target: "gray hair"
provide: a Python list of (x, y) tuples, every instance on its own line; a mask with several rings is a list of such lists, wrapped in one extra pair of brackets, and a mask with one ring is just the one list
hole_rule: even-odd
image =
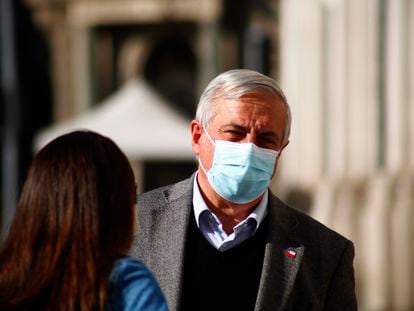
[(266, 89), (270, 90), (278, 96), (284, 103), (286, 111), (286, 127), (284, 132), (283, 143), (287, 142), (290, 134), (291, 122), (291, 112), (286, 97), (276, 81), (269, 77), (255, 71), (244, 69), (233, 69), (225, 72), (217, 76), (209, 83), (200, 97), (196, 113), (196, 120), (200, 122), (203, 126), (207, 126), (212, 121), (215, 116), (215, 99), (220, 98), (228, 100), (234, 100), (257, 89)]

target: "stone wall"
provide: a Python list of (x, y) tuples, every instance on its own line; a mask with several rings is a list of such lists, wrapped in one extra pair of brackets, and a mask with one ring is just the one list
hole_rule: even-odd
[(312, 203), (310, 213), (322, 222), (354, 241), (356, 248), (355, 263), (360, 310), (412, 310), (414, 306), (414, 293), (413, 228), (412, 224), (414, 207), (414, 101), (413, 97), (414, 83), (413, 77), (414, 51), (414, 0), (283, 0), (281, 4), (281, 84), (292, 107), (293, 123), (291, 142), (284, 153), (277, 185), (286, 195), (297, 189), (308, 194)]

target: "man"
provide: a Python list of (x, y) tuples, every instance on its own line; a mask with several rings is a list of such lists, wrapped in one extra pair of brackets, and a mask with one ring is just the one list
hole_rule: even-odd
[(231, 70), (220, 75), (211, 81), (201, 96), (195, 119), (191, 123), (192, 148), (198, 159), (199, 169), (192, 177), (176, 184), (151, 191), (138, 197), (138, 219), (139, 233), (134, 243), (133, 254), (143, 260), (156, 276), (172, 310), (356, 310), (355, 284), (353, 266), (354, 248), (352, 242), (337, 234), (311, 218), (285, 205), (268, 188), (284, 148), (288, 145), (291, 121), (290, 110), (285, 96), (273, 79), (250, 70)]

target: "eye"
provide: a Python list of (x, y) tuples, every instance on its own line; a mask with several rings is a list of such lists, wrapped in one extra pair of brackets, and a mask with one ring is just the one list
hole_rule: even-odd
[(239, 140), (244, 138), (246, 134), (243, 132), (239, 130), (225, 130), (224, 133), (227, 139), (230, 140), (234, 141)]
[(272, 149), (274, 149), (279, 146), (279, 143), (277, 138), (273, 135), (263, 135), (259, 137), (259, 141), (258, 143), (260, 146), (261, 147)]

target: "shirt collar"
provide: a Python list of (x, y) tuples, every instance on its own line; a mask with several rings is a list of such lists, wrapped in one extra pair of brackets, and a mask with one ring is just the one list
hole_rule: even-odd
[[(210, 211), (203, 197), (202, 197), (200, 189), (197, 180), (198, 176), (198, 172), (194, 176), (193, 191), (193, 206), (196, 223), (198, 228), (200, 228), (199, 220), (201, 214), (205, 211), (211, 214), (219, 222), (218, 218)], [(255, 208), (244, 221), (235, 226), (235, 228), (242, 224), (250, 219), (254, 219), (256, 222), (256, 231), (265, 217), (267, 213), (268, 197), (268, 189), (266, 189), (262, 198), (262, 199)]]

